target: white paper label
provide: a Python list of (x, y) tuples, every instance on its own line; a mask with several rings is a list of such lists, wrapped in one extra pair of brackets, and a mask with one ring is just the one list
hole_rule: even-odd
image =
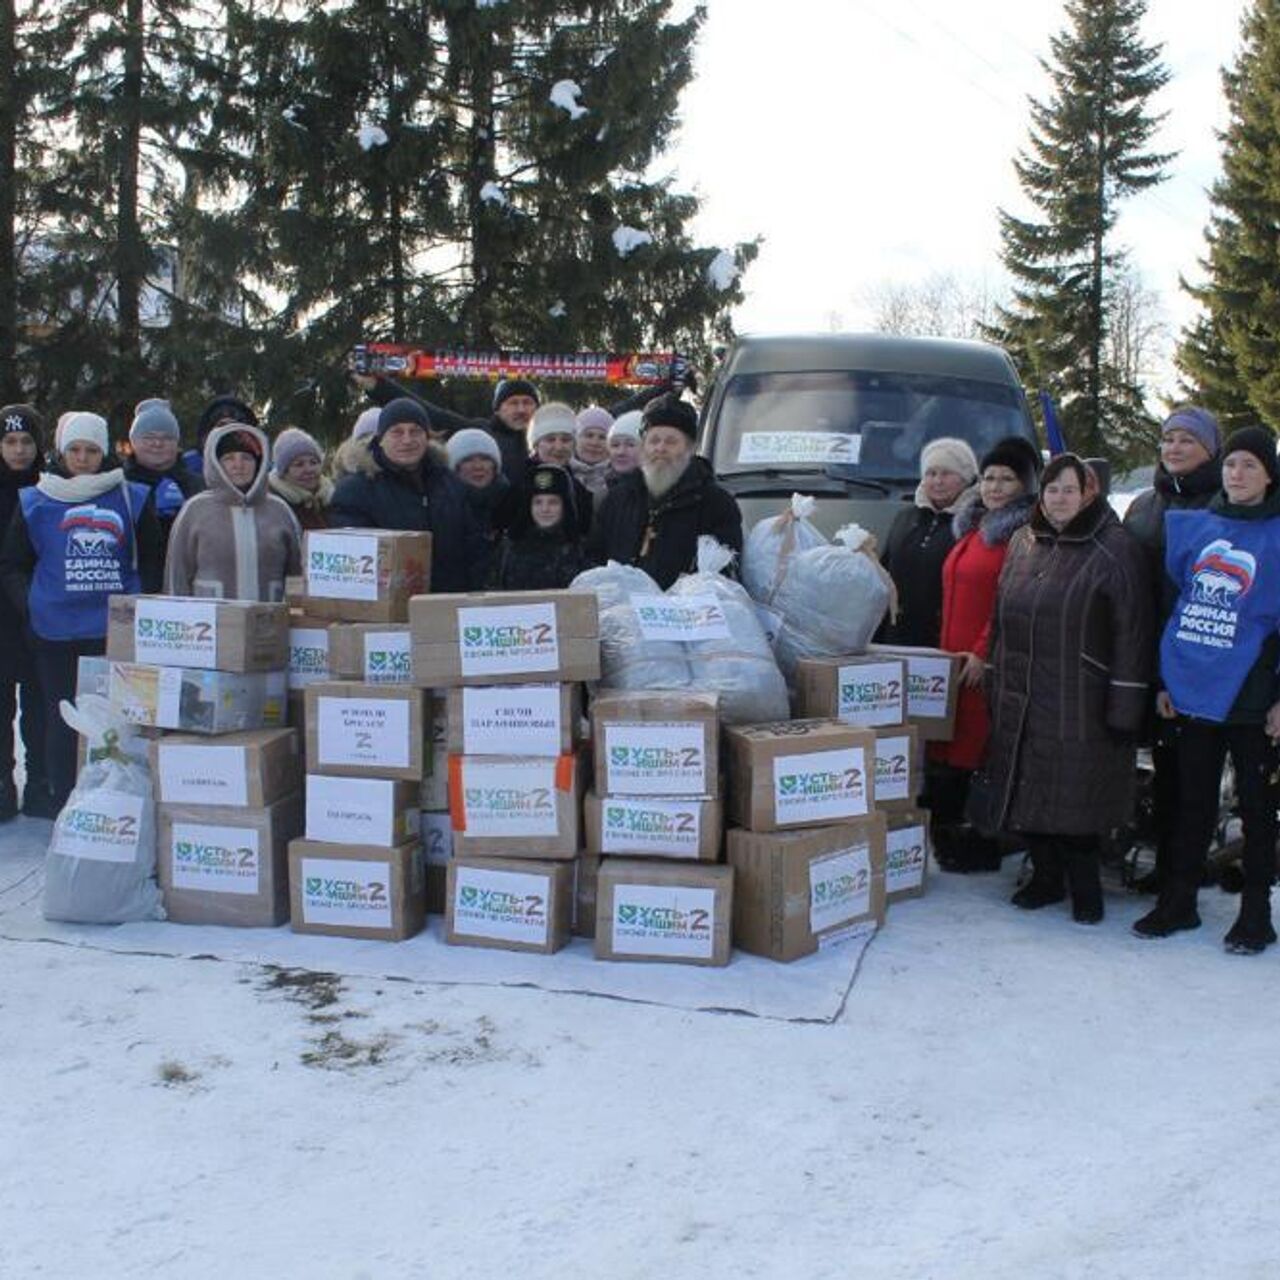
[(705, 727), (699, 723), (679, 722), (629, 723), (605, 723), (602, 748), (606, 754), (606, 783), (609, 794), (638, 795), (705, 795), (708, 791)]
[(721, 603), (712, 595), (665, 596), (632, 594), (630, 600), (643, 638), (648, 641), (675, 641), (689, 643), (730, 638), (728, 623)]
[(778, 825), (863, 816), (869, 812), (866, 752), (859, 747), (774, 757), (773, 764), (774, 798), (775, 815)]
[(259, 832), (253, 828), (184, 823), (173, 823), (171, 842), (171, 877), (173, 888), (208, 892), (255, 895), (259, 892), (260, 874)]
[(504, 674), (555, 670), (560, 664), (555, 604), (493, 606), (463, 608), (458, 609), (458, 623), (461, 671), (464, 676)]
[(545, 945), (548, 935), (550, 911), (551, 880), (545, 875), (484, 869), (460, 864), (456, 867), (453, 906), (454, 932), (463, 934), (537, 946)]
[(214, 670), (217, 661), (216, 644), (217, 604), (192, 600), (139, 597), (135, 604), (134, 640), (136, 662)]
[(68, 857), (122, 863), (134, 862), (137, 853), (144, 807), (148, 802), (144, 796), (108, 790), (96, 790), (84, 796), (74, 795), (57, 818), (49, 851)]
[(921, 657), (912, 655), (907, 658), (907, 708), (909, 716), (944, 719), (947, 713), (949, 687), (952, 665), (948, 658)]
[(754, 602), (755, 612), (770, 646), (775, 645), (784, 621), (783, 614), (759, 602)]
[(317, 700), (317, 733), (318, 763), (321, 768), (335, 766), (382, 766), (386, 768), (408, 768), (411, 762), (410, 707), (406, 700), (389, 698), (367, 699), (354, 697), (320, 696)]
[(410, 652), (410, 636), (408, 632), (380, 631), (365, 633), (363, 639), (364, 655), (363, 670), (365, 682), (371, 684), (412, 684), (412, 672)]
[(907, 734), (877, 737), (875, 749), (875, 783), (874, 794), (877, 803), (910, 799), (910, 739)]
[(825, 465), (834, 464), (856, 464), (860, 457), (861, 436), (856, 433), (837, 433), (818, 431), (775, 431), (771, 432), (747, 432), (740, 438), (737, 462), (742, 464), (777, 463)]
[(904, 668), (900, 660), (842, 666), (837, 671), (837, 717), (843, 722), (860, 726), (877, 727), (900, 723), (904, 717)]
[(920, 824), (889, 831), (887, 837), (886, 862), (886, 891), (891, 893), (920, 887), (924, 880), (927, 848), (925, 828)]
[(421, 836), (427, 865), (446, 866), (452, 856), (452, 821), (449, 813), (424, 811), (421, 814)]
[(246, 750), (243, 746), (191, 745), (161, 743), (159, 749), (160, 795), (166, 803), (173, 803), (247, 806), (248, 802), (247, 771), (248, 766)]
[(303, 857), (301, 861), (302, 885), (301, 900), (303, 923), (350, 928), (389, 929), (392, 924), (391, 899), (391, 867), (389, 862)]
[(289, 635), (290, 653), (288, 675), (288, 688), (293, 689), (305, 688), (308, 684), (329, 680), (329, 640), (327, 628), (290, 628)]
[(697, 859), (699, 853), (701, 806), (696, 803), (683, 804), (677, 801), (648, 800), (624, 798), (601, 799), (601, 852), (658, 855)]
[(615, 953), (688, 958), (711, 958), (714, 948), (715, 890), (707, 888), (634, 884), (619, 884), (614, 886), (613, 897), (611, 948)]
[(342, 778), (308, 774), (306, 780), (306, 838), (331, 843), (387, 846), (399, 843), (402, 838), (396, 832), (395, 782), (380, 779)]
[(462, 692), (463, 750), (466, 754), (497, 754), (543, 756), (557, 756), (562, 752), (561, 695), (558, 685), (463, 688)]
[(373, 536), (348, 533), (310, 532), (307, 537), (306, 594), (313, 597), (375, 602), (378, 597), (378, 540)]
[(465, 834), (470, 836), (505, 837), (555, 836), (559, 832), (555, 776), (557, 761), (548, 758), (514, 762), (491, 762), (463, 757), (461, 768)]
[(813, 860), (809, 866), (810, 893), (809, 930), (815, 934), (868, 914), (870, 910), (871, 878), (870, 849), (865, 843)]

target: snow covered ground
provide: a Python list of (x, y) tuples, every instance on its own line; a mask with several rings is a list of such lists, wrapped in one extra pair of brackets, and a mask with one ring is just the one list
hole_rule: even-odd
[(1114, 891), (1101, 929), (1073, 926), (1064, 907), (1027, 915), (1008, 906), (1013, 864), (999, 876), (935, 878), (927, 899), (899, 905), (868, 950), (842, 1016), (830, 1026), (691, 1012), (578, 995), (281, 973), (245, 963), (118, 954), (41, 942), (0, 942), (0, 1136), (0, 1277), (132, 1277), (562, 1277), (1269, 1277), (1275, 1275), (1280, 1046), (1275, 1017), (1279, 954), (1229, 958), (1220, 948), (1235, 900), (1205, 891), (1203, 930), (1161, 943), (1140, 943), (1126, 929), (1144, 905)]

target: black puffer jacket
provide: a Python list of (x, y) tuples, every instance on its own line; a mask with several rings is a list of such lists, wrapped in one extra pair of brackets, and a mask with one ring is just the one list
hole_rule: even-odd
[(588, 566), (580, 542), (566, 536), (561, 529), (549, 531), (531, 529), (516, 537), (509, 537), (503, 542), (494, 576), (493, 585), (498, 590), (524, 591), (564, 589)]
[[(23, 636), (24, 617), (11, 600), (7, 591), (0, 591), (0, 634), (4, 635), (0, 647), (0, 679), (10, 680), (26, 674), (29, 655)], [(0, 461), (0, 543), (11, 524), (19, 502), (19, 491), (36, 483), (40, 476), (39, 458), (28, 470), (17, 472)]]

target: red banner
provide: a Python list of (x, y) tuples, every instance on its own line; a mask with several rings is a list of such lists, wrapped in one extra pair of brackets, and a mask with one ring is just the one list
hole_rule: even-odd
[(408, 344), (370, 343), (354, 347), (351, 360), (355, 373), (413, 379), (463, 378), (493, 381), (512, 378), (642, 386), (660, 385), (670, 380), (673, 363), (678, 359), (675, 352), (616, 354), (590, 353), (540, 354), (511, 351), (486, 352), (421, 349)]

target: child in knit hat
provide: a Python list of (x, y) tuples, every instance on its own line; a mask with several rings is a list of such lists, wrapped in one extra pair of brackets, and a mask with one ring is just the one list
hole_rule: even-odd
[(303, 530), (328, 528), (327, 510), (333, 495), (333, 483), (323, 472), (324, 455), (321, 446), (308, 433), (297, 428), (287, 428), (277, 437), (273, 449), (273, 464), (268, 479), (270, 490), (289, 505)]

